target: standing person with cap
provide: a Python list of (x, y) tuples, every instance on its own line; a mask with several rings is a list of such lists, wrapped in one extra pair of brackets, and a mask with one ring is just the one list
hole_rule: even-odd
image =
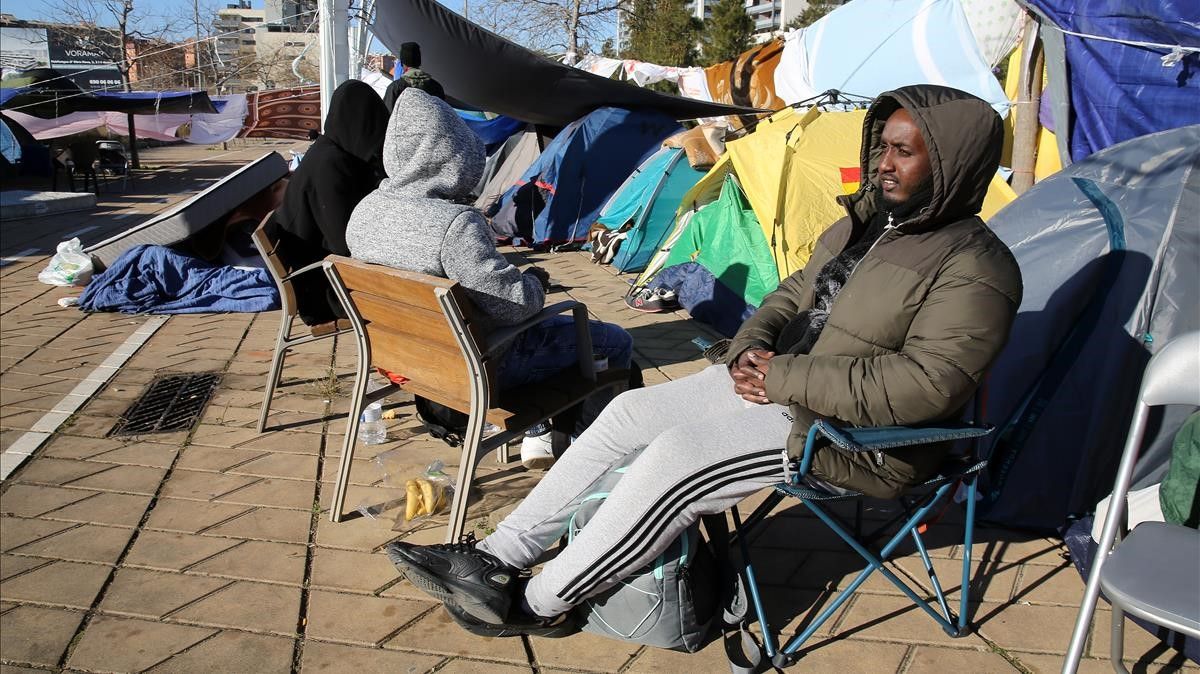
[(384, 102), (389, 112), (394, 108), (395, 102), (403, 90), (409, 87), (420, 89), (431, 95), (444, 100), (445, 94), (443, 87), (438, 81), (421, 69), (421, 53), (419, 44), (414, 42), (401, 43), (399, 59), (396, 67), (401, 68), (402, 72), (388, 88), (384, 97)]

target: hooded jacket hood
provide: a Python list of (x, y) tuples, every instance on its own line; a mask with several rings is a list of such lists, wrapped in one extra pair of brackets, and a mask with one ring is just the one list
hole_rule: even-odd
[(379, 95), (369, 85), (357, 80), (349, 80), (335, 90), (330, 101), (330, 109), (325, 121), (324, 136), (349, 154), (366, 163), (374, 163), (379, 157), (388, 122), (388, 111)]
[(987, 102), (966, 92), (938, 85), (911, 85), (880, 94), (869, 108), (864, 122), (860, 161), (864, 177), (862, 190), (845, 201), (863, 222), (878, 210), (880, 141), (887, 118), (900, 107), (907, 110), (922, 134), (930, 156), (932, 197), (929, 204), (903, 223), (903, 231), (916, 232), (977, 214), (981, 209), (989, 184), (998, 168), (1003, 142), (1002, 119)]
[(446, 102), (410, 86), (397, 99), (384, 141), (383, 160), (387, 178), (379, 186), (381, 192), (398, 197), (441, 199), (466, 203), (482, 174), (485, 157), (482, 141)]

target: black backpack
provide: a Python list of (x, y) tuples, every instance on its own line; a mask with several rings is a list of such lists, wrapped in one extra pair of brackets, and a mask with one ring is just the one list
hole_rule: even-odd
[[(415, 405), (417, 417), (427, 429), (431, 436), (442, 440), (452, 447), (457, 447), (461, 445), (465, 436), (468, 415), (420, 396), (415, 396)], [(556, 443), (565, 446), (563, 438), (581, 433), (600, 410), (592, 409), (596, 404), (589, 405), (589, 401), (585, 401), (556, 416), (552, 421), (552, 426), (557, 436)], [(644, 386), (642, 371), (635, 361), (631, 363), (627, 389), (640, 388)]]

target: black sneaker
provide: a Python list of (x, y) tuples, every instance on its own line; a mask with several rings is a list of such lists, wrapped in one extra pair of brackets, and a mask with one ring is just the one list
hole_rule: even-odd
[(559, 638), (568, 636), (577, 632), (578, 628), (572, 611), (553, 618), (544, 618), (528, 615), (518, 607), (514, 606), (512, 613), (502, 624), (491, 624), (477, 619), (452, 602), (447, 602), (444, 607), (457, 624), (465, 630), (478, 636), (491, 637), (514, 637), (525, 635), (549, 638)]
[(485, 623), (502, 624), (508, 615), (514, 595), (514, 585), (520, 573), (494, 556), (476, 548), (474, 533), (462, 537), (459, 543), (431, 545), (415, 545), (397, 541), (386, 546), (386, 552), (393, 563), (417, 588), (448, 604), (455, 604), (468, 614)]

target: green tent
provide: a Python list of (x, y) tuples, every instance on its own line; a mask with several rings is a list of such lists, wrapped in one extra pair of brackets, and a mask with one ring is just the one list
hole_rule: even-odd
[(680, 237), (671, 248), (664, 265), (664, 272), (674, 266), (694, 263), (706, 270), (718, 282), (744, 299), (747, 304), (758, 307), (766, 295), (777, 288), (779, 281), (776, 264), (759, 222), (733, 174), (724, 176), (719, 198), (696, 211)]

